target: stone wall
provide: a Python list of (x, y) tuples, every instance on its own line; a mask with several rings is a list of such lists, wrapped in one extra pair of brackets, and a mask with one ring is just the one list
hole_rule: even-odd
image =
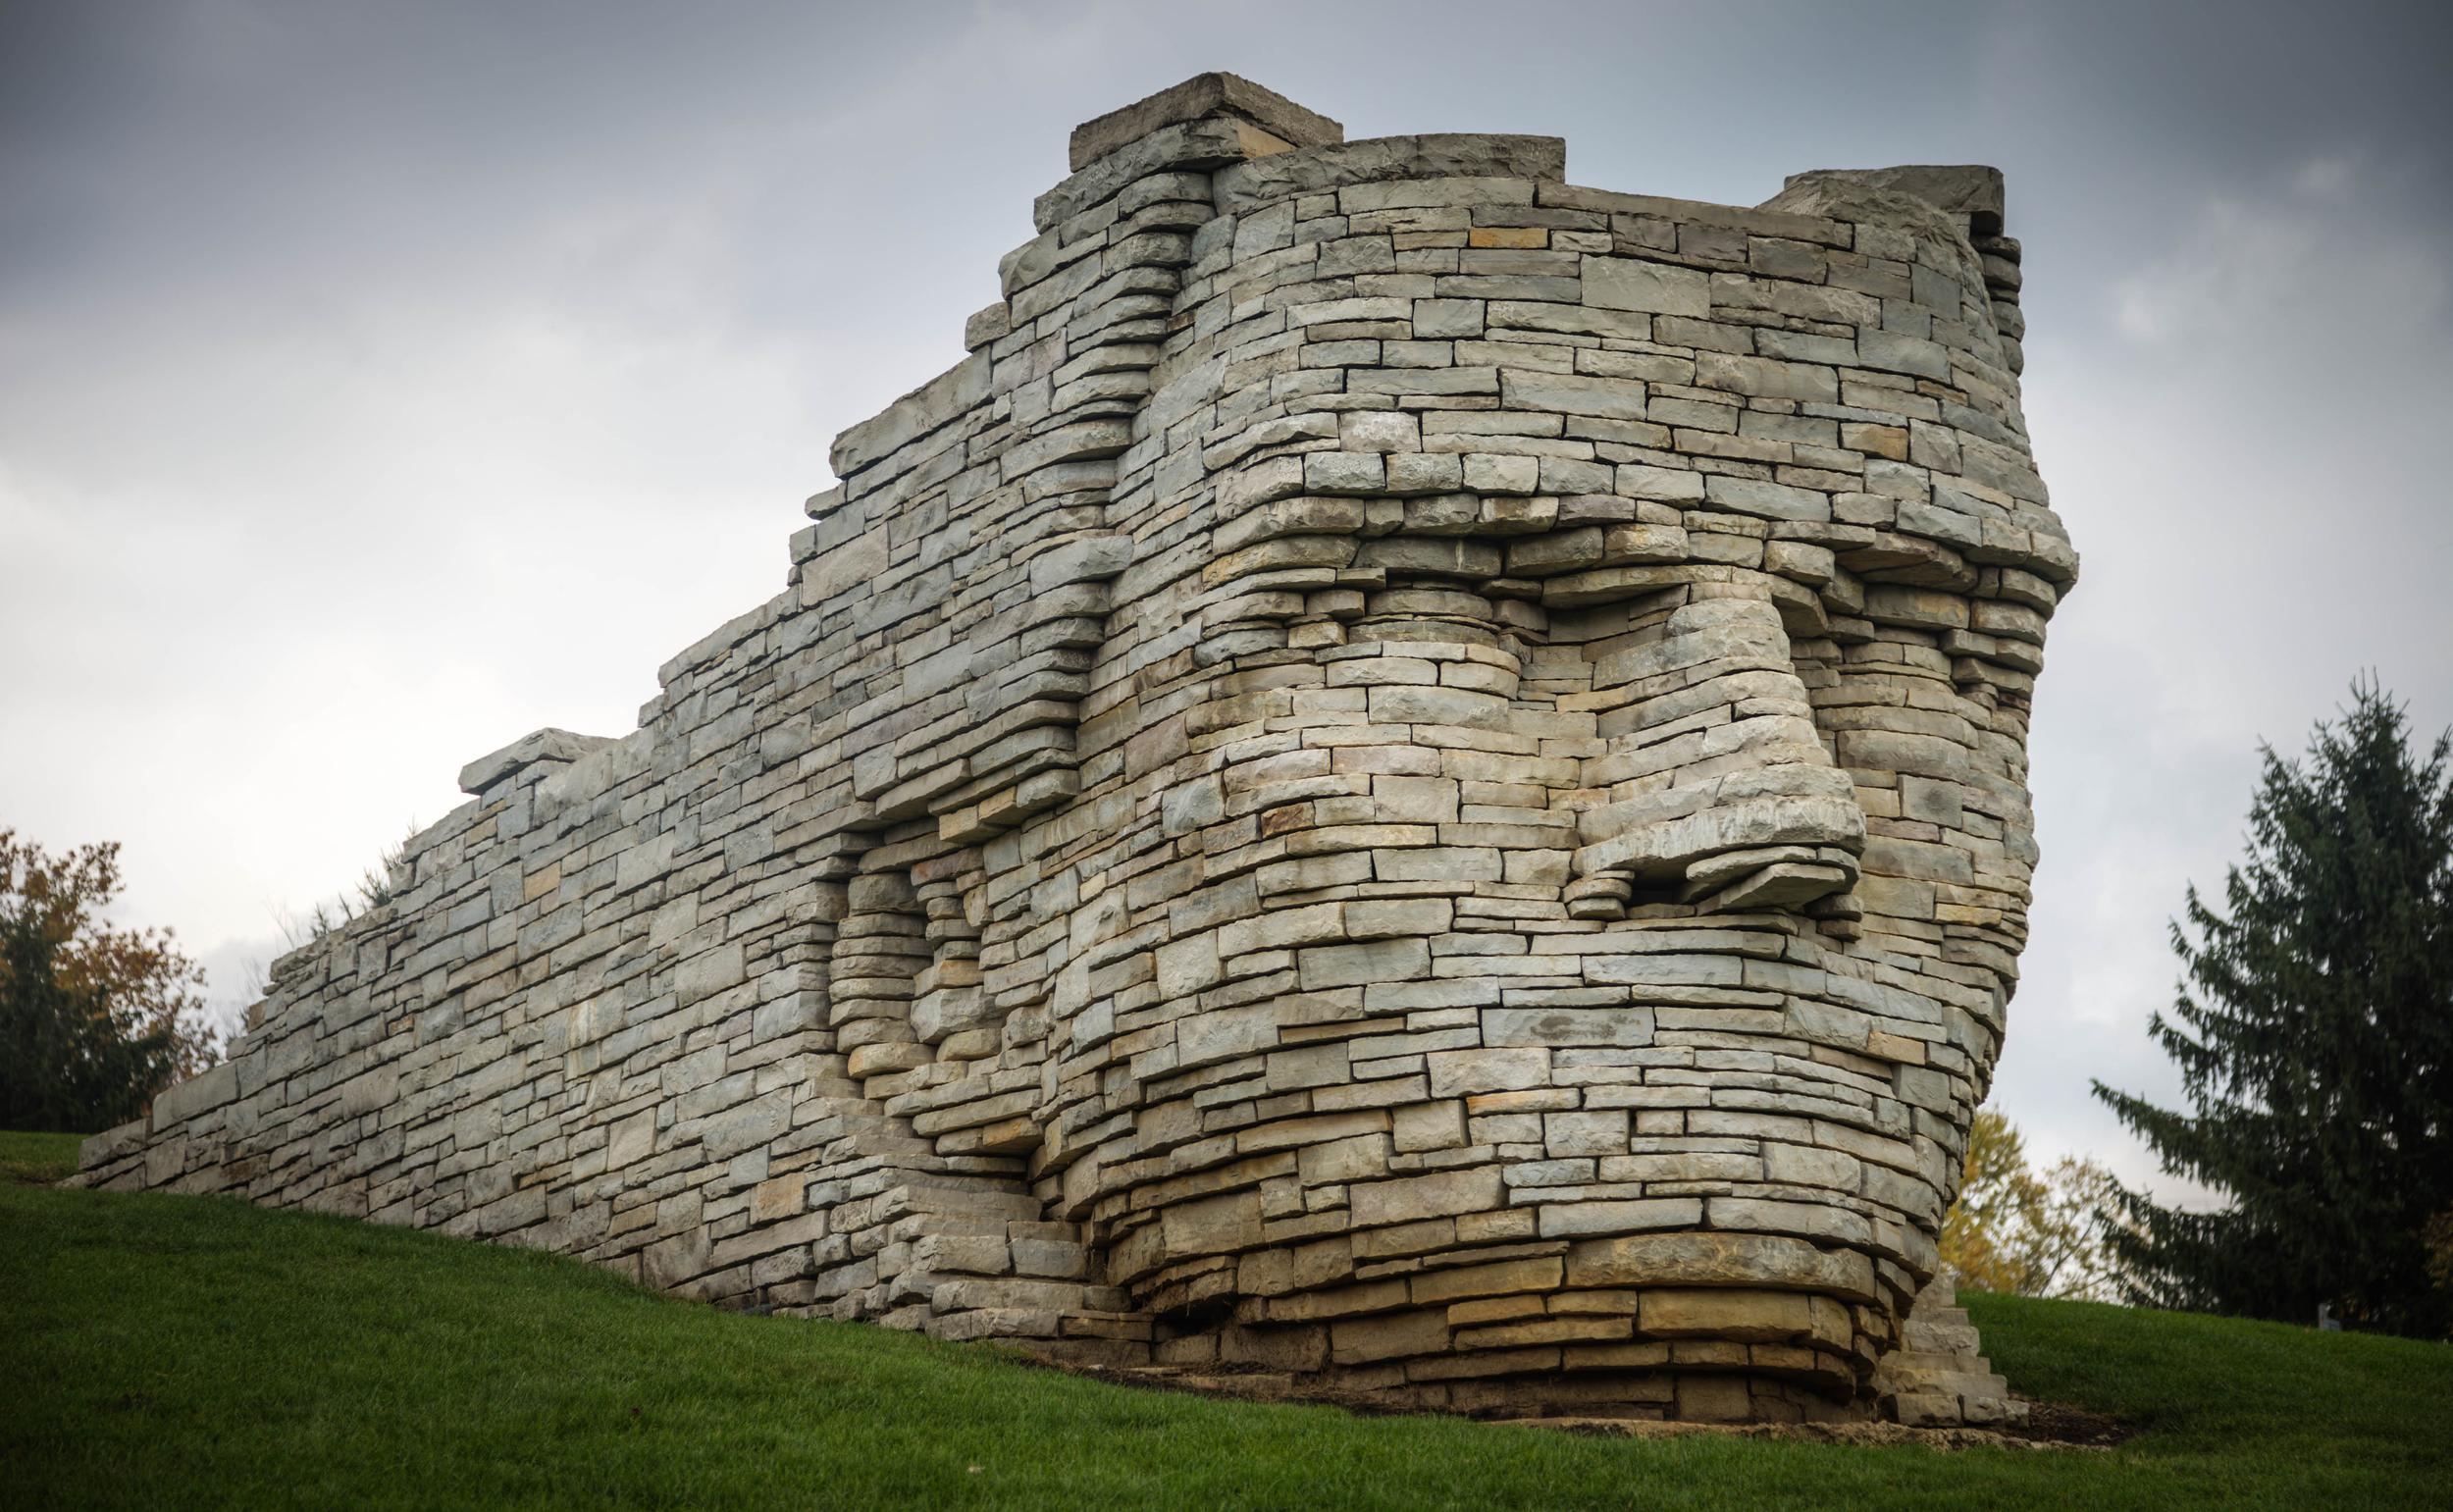
[(2035, 862), (2023, 746), (2044, 623), (2077, 564), (2033, 469), (2017, 402), (2018, 264), (1990, 169), (1805, 174), (1763, 209), (1717, 207), (1571, 186), (1555, 138), (1435, 134), (1343, 143), (1338, 126), (1231, 76), (1207, 76), (1084, 126), (958, 366), (839, 438), (783, 594), (678, 655), (629, 737), (539, 732), (461, 773), (472, 800), (408, 846), (392, 900), (287, 958), (231, 1060), (87, 1146), (85, 1181), (226, 1193), (574, 1253), (687, 1295), (1128, 1362), (1252, 1365), (1425, 1407), (1723, 1418), (1854, 1414), (1920, 1286), (2002, 1035)]

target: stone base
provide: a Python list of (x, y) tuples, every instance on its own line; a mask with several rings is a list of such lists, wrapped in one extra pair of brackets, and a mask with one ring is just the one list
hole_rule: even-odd
[(1456, 1381), (1406, 1381), (1396, 1372), (1293, 1372), (1232, 1367), (1150, 1364), (1119, 1346), (1085, 1349), (1073, 1341), (1016, 1340), (1021, 1353), (1051, 1365), (1116, 1383), (1266, 1400), (1299, 1401), (1340, 1406), (1360, 1412), (1444, 1412), (1487, 1421), (1663, 1423), (1698, 1425), (1867, 1423), (1875, 1419), (1864, 1400), (1832, 1401), (1789, 1382), (1726, 1373), (1535, 1372)]
[[(1265, 1399), (1316, 1401), (1367, 1411), (1441, 1411), (1494, 1421), (1713, 1425), (1895, 1423), (1909, 1429), (2017, 1430), (2027, 1422), (2028, 1410), (1980, 1353), (1980, 1338), (1947, 1279), (1925, 1287), (1903, 1327), (1901, 1347), (1885, 1355), (1863, 1390), (1833, 1392), (1836, 1380), (1756, 1374), (1742, 1368), (1676, 1368), (1707, 1362), (1663, 1358), (1666, 1369), (1631, 1370), (1591, 1353), (1572, 1359), (1555, 1350), (1516, 1349), (1370, 1365), (1288, 1369), (1253, 1346), (1249, 1330), (1167, 1337), (1144, 1317), (1067, 1315), (1062, 1337), (1009, 1340), (1031, 1358), (1121, 1383)], [(1636, 1344), (1619, 1347), (1671, 1356), (1671, 1346)]]

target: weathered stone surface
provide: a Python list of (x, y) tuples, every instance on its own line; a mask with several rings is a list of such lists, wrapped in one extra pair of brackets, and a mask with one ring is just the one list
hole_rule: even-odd
[(1587, 256), (1582, 259), (1584, 303), (1605, 308), (1706, 318), (1711, 313), (1708, 280), (1703, 270), (1617, 256)]
[(1813, 171), (1787, 177), (1782, 192), (1767, 207), (1821, 213), (1820, 206), (1844, 202), (1849, 189), (1886, 191), (1912, 196), (1948, 213), (1964, 218), (1970, 237), (1999, 237), (2007, 212), (2004, 178), (1999, 169), (1981, 165), (1914, 165), (1872, 170)]
[(1292, 147), (1316, 147), (1343, 140), (1342, 126), (1233, 74), (1214, 73), (1199, 76), (1074, 128), (1069, 146), (1070, 167), (1076, 172), (1138, 138), (1170, 126), (1218, 114), (1250, 122)]
[(494, 785), (518, 775), (534, 781), (611, 743), (603, 738), (579, 735), (559, 729), (542, 729), (462, 767), (457, 779), (462, 792), (478, 796)]
[(1958, 1320), (1911, 1315), (1971, 1114), (2001, 1042), (2036, 855), (2023, 756), (2038, 648), (2077, 565), (2029, 459), (2017, 399), (2018, 270), (1985, 171), (1809, 175), (1767, 210), (1718, 207), (1570, 186), (1556, 138), (1430, 134), (1342, 143), (1336, 126), (1231, 76), (1207, 76), (1087, 125), (955, 367), (838, 438), (782, 593), (673, 657), (635, 733), (609, 742), (546, 730), (467, 768), (472, 801), (408, 844), (389, 902), (287, 958), (228, 1062), (84, 1148), (85, 1181), (222, 1192), (576, 1253), (683, 1295), (1125, 1358), (1255, 1363), (1407, 1407), (1713, 1417), (2008, 1412)]

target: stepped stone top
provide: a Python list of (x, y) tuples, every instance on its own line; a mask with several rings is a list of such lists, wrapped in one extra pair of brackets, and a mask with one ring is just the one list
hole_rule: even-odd
[(1069, 145), (1070, 168), (1078, 171), (1129, 143), (1170, 126), (1217, 116), (1230, 117), (1252, 124), (1289, 148), (1321, 146), (1343, 141), (1343, 126), (1243, 78), (1227, 73), (1204, 73), (1073, 128)]
[(2006, 210), (2005, 181), (2000, 169), (1982, 165), (1905, 165), (1882, 169), (1856, 170), (1819, 170), (1789, 176), (1779, 196), (1767, 203), (1785, 208), (1806, 209), (1809, 204), (1832, 202), (1819, 196), (1831, 185), (1845, 185), (1847, 189), (1886, 191), (1908, 195), (1960, 219), (1963, 234), (1972, 237), (1992, 237), (2004, 235)]

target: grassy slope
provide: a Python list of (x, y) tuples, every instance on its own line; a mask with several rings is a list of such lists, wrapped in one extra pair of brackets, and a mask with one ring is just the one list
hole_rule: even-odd
[(1993, 1354), (2027, 1390), (2131, 1415), (2149, 1431), (2112, 1453), (1871, 1449), (1696, 1437), (1645, 1443), (1423, 1418), (1359, 1420), (1327, 1409), (1226, 1402), (1115, 1388), (880, 1330), (749, 1318), (659, 1299), (569, 1261), (218, 1201), (0, 1186), (0, 1505), (651, 1505), (1684, 1506), (2038, 1504), (2168, 1506), (2200, 1503), (2404, 1505), (2447, 1498), (2453, 1480), (2453, 1348), (2066, 1304), (1973, 1298)]
[(79, 1148), (85, 1136), (74, 1134), (0, 1131), (0, 1184), (57, 1181), (77, 1171)]

